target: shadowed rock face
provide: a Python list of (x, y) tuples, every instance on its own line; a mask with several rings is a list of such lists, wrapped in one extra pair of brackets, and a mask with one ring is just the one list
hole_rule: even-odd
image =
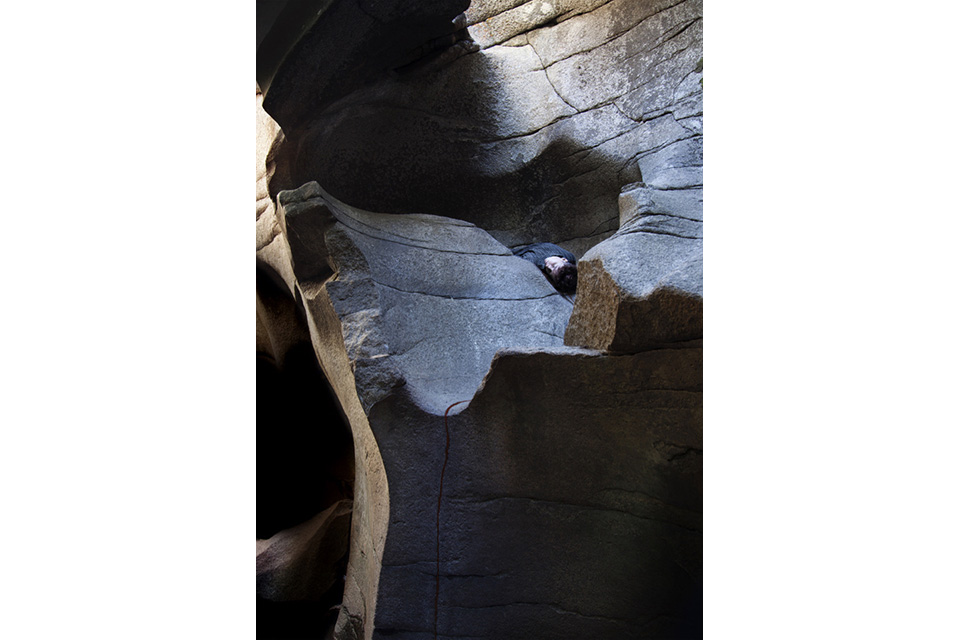
[[(391, 523), (381, 572), (376, 620), (378, 629), (432, 632), (435, 623), (440, 637), (557, 638), (691, 637), (697, 633), (697, 602), (700, 586), (701, 503), (700, 348), (697, 343), (617, 358), (571, 348), (502, 350), (494, 360), (484, 385), (467, 408), (449, 419), (450, 443), (447, 457), (441, 418), (424, 415), (400, 393), (375, 406), (370, 420), (380, 439), (391, 488)], [(439, 522), (439, 572), (434, 552), (437, 475), (447, 460)], [(431, 607), (439, 585), (438, 608)]]
[[(279, 353), (306, 338), (352, 430), (355, 468), (348, 568), (334, 638), (687, 638), (700, 636), (702, 508), (702, 178), (701, 3), (693, 0), (480, 0), (467, 8), (451, 1), (395, 4), (344, 0), (324, 11), (282, 62), (258, 108), (257, 260), (262, 282), (303, 314), (302, 326), (258, 303), (258, 349)], [(577, 296), (560, 296), (533, 265), (513, 256), (510, 247), (533, 241), (555, 241), (580, 256)], [(344, 529), (327, 526), (324, 535), (300, 535), (330, 514), (277, 534), (307, 559)], [(377, 5), (379, 21), (351, 19)], [(422, 25), (386, 38), (399, 24)]]
[(294, 0), (283, 3), (272, 29), (265, 33), (258, 47), (258, 85), (265, 93), (264, 107), (285, 130), (295, 130), (317, 109), (382, 76), (391, 69), (409, 64), (439, 47), (452, 44), (458, 40), (457, 31), (464, 25), (453, 21), (468, 7), (468, 0)]

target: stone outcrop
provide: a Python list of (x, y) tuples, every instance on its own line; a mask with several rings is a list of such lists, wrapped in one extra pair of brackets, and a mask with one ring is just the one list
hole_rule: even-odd
[(312, 182), (297, 191), (281, 193), (281, 215), (292, 247), (294, 270), (303, 283), (325, 280), (324, 287), (342, 327), (344, 346), (351, 361), (361, 403), (368, 410), (400, 384), (426, 410), (440, 415), (451, 402), (470, 398), (479, 385), (495, 352), (504, 345), (559, 346), (573, 305), (557, 293), (533, 265), (519, 259), (486, 232), (467, 222), (429, 215), (396, 216), (362, 211), (339, 202)]
[[(359, 553), (365, 573), (348, 582), (340, 628), (344, 638), (357, 629), (431, 633), (435, 620), (441, 635), (467, 635), (480, 629), (489, 637), (613, 637), (647, 628), (652, 637), (686, 628), (685, 611), (698, 587), (700, 452), (700, 345), (696, 340), (624, 356), (563, 346), (561, 337), (572, 307), (537, 271), (473, 224), (429, 215), (393, 216), (362, 211), (342, 204), (313, 183), (279, 196), (279, 212), (315, 345), (337, 350), (348, 369), (328, 375), (345, 378), (372, 437), (366, 443), (380, 458), (366, 473), (386, 480), (357, 499), (368, 519), (358, 540), (369, 537), (371, 558)], [(440, 565), (435, 573), (437, 481), (446, 461), (449, 465), (440, 518)], [(456, 413), (448, 450), (443, 425), (444, 412), (459, 401), (471, 401)], [(439, 582), (439, 608), (429, 605)], [(321, 364), (331, 358), (318, 348)]]
[[(316, 11), (258, 73), (258, 349), (280, 363), (294, 346), (308, 343), (353, 435), (355, 461), (348, 566), (334, 638), (682, 638), (700, 636), (702, 464), (702, 8), (699, 0), (505, 0), (386, 2), (318, 2)], [(534, 266), (512, 255), (511, 247), (534, 241), (555, 241), (581, 257), (577, 296), (559, 295)], [(290, 533), (305, 554), (333, 541)]]
[(474, 2), (467, 14), (470, 31), (482, 51), (387, 77), (320, 108), (292, 128), (278, 118), (289, 139), (277, 159), (288, 168), (289, 181), (273, 189), (291, 189), (314, 179), (338, 199), (369, 210), (393, 213), (415, 212), (450, 215), (479, 225), (509, 247), (548, 239), (580, 254), (618, 229), (617, 195), (622, 185), (642, 181), (656, 188), (699, 188), (702, 127), (702, 8), (699, 0), (638, 2), (630, 0), (579, 3), (534, 1), (525, 3)]
[(615, 235), (587, 252), (579, 263), (579, 299), (565, 334), (566, 343), (616, 352), (633, 352), (661, 344), (700, 338), (702, 333), (702, 201), (698, 191), (663, 191), (640, 185), (628, 185), (620, 196), (621, 224)]

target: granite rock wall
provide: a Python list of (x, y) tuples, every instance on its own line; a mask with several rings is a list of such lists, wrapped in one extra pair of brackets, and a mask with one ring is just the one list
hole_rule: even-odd
[[(293, 345), (308, 343), (353, 436), (352, 499), (335, 503), (339, 523), (352, 503), (350, 534), (335, 526), (349, 557), (334, 638), (620, 638), (699, 637), (702, 575), (702, 7), (699, 1), (558, 0), (390, 3), (320, 1), (302, 36), (272, 52), (270, 73), (258, 71), (257, 254), (258, 268), (258, 349), (280, 362)], [(580, 280), (576, 296), (560, 296), (532, 265), (513, 256), (510, 248), (533, 241), (555, 241), (580, 256)], [(331, 537), (286, 531), (278, 539), (299, 540), (298, 557), (311, 557), (310, 544), (331, 546)], [(297, 575), (293, 559), (270, 575)]]

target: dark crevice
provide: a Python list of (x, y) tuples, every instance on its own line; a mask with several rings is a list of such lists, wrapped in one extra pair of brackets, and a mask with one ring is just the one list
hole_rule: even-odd
[(665, 191), (673, 191), (696, 190), (702, 190), (704, 185), (701, 183), (697, 184), (691, 184), (679, 186), (672, 186), (656, 187), (660, 190)]
[[(257, 296), (265, 311), (264, 321), (277, 323), (277, 333), (286, 335), (298, 333), (302, 337), (280, 345), (282, 352), (273, 354), (257, 354), (256, 384), (257, 438), (257, 489), (256, 534), (258, 539), (265, 539), (308, 520), (340, 500), (353, 498), (354, 450), (351, 431), (337, 399), (316, 360), (302, 308), (265, 273), (258, 269)], [(315, 601), (273, 601), (257, 596), (257, 639), (306, 638), (324, 638), (337, 619), (335, 607), (342, 601), (343, 585), (341, 580), (325, 593), (317, 595)], [(343, 555), (333, 570), (337, 575), (345, 572), (347, 556)]]
[(623, 236), (636, 233), (646, 233), (660, 235), (666, 235), (684, 239), (699, 240), (703, 240), (702, 236), (689, 236), (671, 232), (664, 230), (652, 228), (646, 228), (642, 227), (640, 228), (625, 230), (621, 230), (620, 235)]
[[(553, 17), (542, 22), (534, 24), (520, 32), (510, 35), (507, 40), (526, 35), (533, 32), (545, 28), (555, 27), (558, 23), (557, 17)], [(498, 44), (503, 44), (502, 43), (496, 43), (489, 46), (495, 46)]]
[(639, 213), (631, 218), (637, 220), (645, 218), (650, 218), (662, 216), (663, 217), (680, 219), (698, 223), (702, 225), (703, 221), (701, 218), (695, 218), (672, 213), (669, 213), (658, 211)]
[(539, 61), (545, 77), (548, 83), (551, 87), (554, 93), (569, 107), (579, 114), (582, 111), (573, 105), (559, 92), (551, 79), (543, 60), (536, 48), (532, 43), (529, 43), (530, 48), (534, 53)]
[(421, 70), (429, 66), (433, 62), (445, 57), (447, 64), (462, 55), (479, 51), (480, 47), (473, 40), (466, 27), (466, 21), (465, 14), (460, 14), (451, 23), (452, 32), (434, 38), (407, 53), (405, 61), (393, 69), (394, 73), (402, 75)]
[(688, 29), (695, 24), (702, 21), (702, 17), (698, 17), (694, 19), (683, 25), (677, 30), (672, 33), (658, 42), (658, 46), (664, 44), (669, 41), (679, 36)]
[(671, 455), (666, 459), (670, 462), (673, 462), (678, 459), (686, 456), (690, 454), (697, 454), (702, 455), (702, 449), (694, 448), (690, 447), (680, 452)]
[(560, 14), (557, 18), (557, 22), (560, 23), (575, 17), (588, 14), (598, 10), (614, 1), (615, 0), (607, 0), (607, 1), (595, 6), (587, 8), (575, 8), (564, 14)]
[(304, 601), (272, 602), (258, 596), (256, 613), (257, 631), (256, 640), (306, 640), (311, 639), (324, 640), (333, 639), (330, 633), (336, 622), (340, 598), (329, 598), (325, 601), (316, 602)]
[(340, 500), (353, 498), (353, 447), (352, 436), (332, 390), (316, 363), (312, 347), (309, 343), (296, 345), (285, 355), (282, 369), (261, 356), (257, 362), (257, 539), (266, 539), (279, 532), (304, 522)]

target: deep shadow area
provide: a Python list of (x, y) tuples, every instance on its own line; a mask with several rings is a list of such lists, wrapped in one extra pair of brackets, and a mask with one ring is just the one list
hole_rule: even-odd
[[(265, 539), (282, 530), (302, 523), (339, 500), (353, 496), (354, 460), (352, 437), (331, 389), (316, 362), (310, 345), (298, 345), (287, 354), (283, 370), (277, 368), (269, 358), (258, 356), (257, 365), (257, 538)], [(328, 638), (338, 613), (334, 607), (342, 601), (343, 585), (342, 580), (317, 601), (272, 602), (257, 596), (257, 639)], [(347, 555), (338, 562), (337, 575), (346, 573)]]
[(354, 462), (352, 437), (338, 403), (315, 359), (310, 344), (294, 346), (287, 355), (282, 371), (267, 358), (258, 356), (257, 365), (257, 538), (265, 539), (284, 529), (300, 524), (341, 499), (353, 497)]
[(257, 640), (293, 640), (310, 639), (327, 640), (333, 637), (332, 633), (339, 610), (333, 607), (339, 604), (342, 597), (342, 588), (340, 593), (321, 602), (273, 602), (257, 596)]
[(696, 589), (692, 589), (685, 594), (681, 602), (681, 614), (677, 626), (677, 637), (696, 639), (703, 637), (703, 587), (701, 582)]
[[(285, 529), (301, 524), (342, 499), (353, 499), (354, 451), (351, 431), (337, 399), (317, 362), (310, 341), (301, 338), (286, 346), (277, 357), (266, 353), (257, 353), (257, 539), (266, 539)], [(342, 601), (343, 583), (341, 579), (328, 592), (315, 594), (315, 600), (276, 602), (257, 597), (257, 639), (329, 638), (337, 613), (336, 607)], [(258, 296), (273, 318), (301, 327), (303, 337), (307, 336), (303, 311), (268, 278), (258, 273)], [(331, 569), (340, 577), (345, 574), (348, 554), (344, 554)], [(287, 336), (299, 333), (288, 328)]]

